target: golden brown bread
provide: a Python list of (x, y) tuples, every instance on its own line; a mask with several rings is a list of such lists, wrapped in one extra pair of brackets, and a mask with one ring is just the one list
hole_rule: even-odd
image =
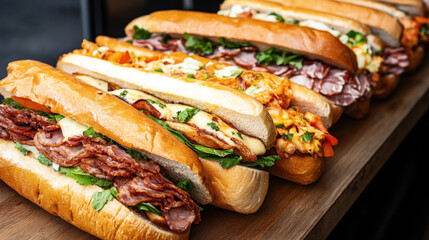
[(410, 15), (424, 16), (425, 11), (424, 7), (423, 2), (422, 0), (377, 0), (384, 3), (393, 5), (394, 6), (400, 10)]
[(309, 9), (294, 7), (288, 7), (281, 4), (272, 2), (256, 0), (225, 0), (221, 5), (220, 10), (229, 10), (234, 5), (240, 5), (244, 7), (248, 7), (252, 10), (260, 12), (272, 13), (273, 12), (280, 15), (284, 17), (289, 17), (300, 21), (307, 20), (311, 20), (323, 23), (332, 28), (342, 33), (346, 33), (351, 30), (357, 31), (366, 35), (370, 34), (370, 29), (365, 25), (355, 20), (348, 18), (322, 12), (310, 10)]
[(323, 158), (315, 158), (310, 156), (302, 155), (293, 155), (288, 158), (279, 160), (275, 162), (274, 166), (269, 167), (265, 170), (269, 171), (271, 175), (272, 174), (281, 178), (286, 179), (290, 181), (304, 185), (310, 184), (316, 181), (322, 174), (324, 170), (325, 163)]
[(124, 102), (109, 94), (83, 83), (73, 76), (37, 61), (25, 60), (10, 63), (7, 68), (8, 76), (0, 82), (0, 89), (3, 95), (11, 94), (19, 97), (26, 98), (50, 108), (52, 112), (62, 114), (88, 126), (92, 126), (96, 131), (114, 140), (125, 147), (140, 151), (162, 166), (169, 177), (175, 181), (189, 179), (193, 182), (196, 191), (192, 194), (195, 200), (202, 203), (209, 203), (212, 199), (207, 178), (203, 171), (202, 164), (194, 152), (166, 130), (143, 114)]
[(329, 13), (334, 13), (341, 16), (350, 18), (361, 22), (369, 26), (374, 34), (378, 35), (384, 42), (390, 46), (397, 47), (400, 45), (400, 39), (402, 32), (402, 26), (394, 17), (384, 12), (374, 9), (352, 4), (348, 3), (328, 0), (308, 0), (304, 1), (300, 0), (270, 0), (268, 1), (280, 3), (286, 6), (303, 8)]
[(396, 87), (399, 81), (400, 77), (398, 75), (390, 74), (389, 74), (384, 76), (380, 77), (380, 81), (378, 85), (373, 91), (373, 97), (376, 99), (383, 99), (389, 96), (391, 93)]
[(370, 108), (371, 98), (367, 98), (367, 99), (359, 101), (356, 102), (344, 109), (344, 113), (348, 116), (356, 119), (360, 119), (363, 118), (369, 114)]
[(76, 183), (76, 180), (66, 176), (62, 173), (56, 172), (51, 168), (40, 163), (32, 156), (25, 156), (14, 147), (16, 143), (0, 139), (0, 178), (7, 184), (24, 197), (28, 199), (52, 214), (58, 216), (77, 227), (102, 239), (188, 239), (189, 234), (189, 230), (181, 234), (162, 229), (149, 221), (146, 217), (138, 213), (123, 205), (115, 199), (109, 202), (98, 212), (93, 209), (91, 202), (93, 198), (92, 193), (104, 190), (96, 185), (84, 186)]
[(126, 34), (130, 36), (134, 31), (133, 26), (144, 28), (153, 33), (167, 33), (173, 35), (180, 35), (187, 33), (194, 35), (207, 37), (212, 40), (216, 41), (221, 37), (226, 37), (230, 40), (235, 41), (249, 42), (258, 47), (260, 50), (265, 51), (271, 47), (275, 47), (281, 50), (305, 55), (310, 59), (319, 60), (342, 69), (346, 69), (354, 73), (357, 71), (357, 66), (356, 57), (351, 50), (328, 32), (315, 30), (310, 28), (289, 24), (266, 22), (252, 19), (236, 18), (231, 18), (210, 13), (194, 12), (170, 10), (171, 11), (161, 11), (155, 12), (149, 15), (140, 17), (130, 22), (125, 29)]
[(390, 5), (383, 3), (371, 0), (337, 0), (335, 1), (347, 2), (352, 4), (366, 7), (375, 9), (389, 14), (397, 18), (402, 18), (406, 16), (406, 14), (405, 13)]
[(420, 45), (418, 45), (413, 51), (411, 55), (410, 57), (409, 55), (410, 65), (407, 67), (406, 72), (411, 72), (415, 70), (420, 64), (423, 60), (425, 54), (425, 50), (424, 46)]

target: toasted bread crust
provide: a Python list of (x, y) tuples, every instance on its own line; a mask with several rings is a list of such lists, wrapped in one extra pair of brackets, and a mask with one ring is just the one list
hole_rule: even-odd
[(205, 198), (195, 200), (206, 204), (212, 200), (206, 177), (203, 172), (203, 166), (195, 153), (165, 129), (131, 106), (119, 100), (114, 96), (110, 95), (82, 82), (73, 76), (37, 61), (25, 60), (10, 63), (7, 68), (8, 76), (0, 82), (0, 88), (3, 94), (10, 94), (29, 99), (50, 108), (52, 112), (73, 118), (79, 122), (92, 127), (98, 132), (114, 140), (125, 147), (133, 149), (144, 153), (159, 164), (165, 166), (172, 162), (178, 163), (183, 169), (193, 175), (185, 176), (180, 172), (175, 172), (175, 169), (165, 169), (168, 176), (177, 181), (192, 178), (195, 186), (199, 186), (197, 191)]
[(373, 32), (381, 38), (388, 46), (397, 47), (400, 45), (400, 39), (402, 32), (402, 27), (396, 18), (387, 13), (375, 9), (343, 2), (328, 0), (308, 0), (304, 1), (298, 0), (269, 0), (269, 1), (283, 4), (284, 6), (304, 8), (327, 13), (334, 13), (341, 16), (350, 18), (361, 22), (369, 26)]
[(238, 41), (249, 42), (258, 47), (260, 50), (265, 51), (271, 47), (275, 47), (281, 50), (305, 55), (310, 59), (319, 60), (342, 69), (346, 69), (354, 73), (357, 71), (357, 66), (356, 57), (350, 49), (329, 33), (295, 25), (261, 21), (252, 19), (232, 18), (209, 13), (169, 10), (171, 11), (158, 11), (146, 16), (140, 17), (129, 23), (125, 29), (126, 35), (132, 35), (134, 31), (133, 26), (136, 25), (154, 33), (166, 33), (174, 35), (180, 35), (187, 33), (194, 35), (207, 37), (215, 41), (222, 37), (227, 36), (229, 40)]

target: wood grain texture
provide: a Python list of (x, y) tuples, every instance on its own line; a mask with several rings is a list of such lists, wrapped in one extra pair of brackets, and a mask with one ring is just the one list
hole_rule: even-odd
[[(273, 177), (269, 178), (271, 182), (265, 202), (257, 213), (249, 215), (244, 215), (231, 212), (211, 206), (205, 206), (202, 215), (202, 223), (194, 226), (191, 231), (191, 239), (325, 239), (386, 161), (428, 108), (429, 104), (429, 58), (428, 57), (414, 74), (403, 76), (399, 86), (387, 100), (373, 102), (370, 115), (362, 120), (343, 118), (332, 129), (332, 133), (340, 139), (340, 144), (335, 148), (336, 156), (327, 160), (325, 172), (317, 182), (309, 186), (301, 186)], [(6, 185), (0, 181), (0, 239), (93, 239), (94, 237), (76, 228), (59, 218), (51, 215), (19, 195)]]

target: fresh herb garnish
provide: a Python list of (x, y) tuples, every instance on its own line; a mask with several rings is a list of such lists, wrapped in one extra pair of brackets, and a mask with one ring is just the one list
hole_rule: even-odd
[(237, 132), (237, 135), (242, 139), (243, 139), (242, 134), (239, 132)]
[(242, 158), (242, 157), (233, 153), (233, 149), (223, 150), (219, 150), (199, 145), (191, 143), (182, 133), (170, 127), (167, 123), (152, 116), (147, 114), (147, 116), (159, 124), (166, 129), (186, 145), (192, 149), (199, 157), (210, 160), (218, 161), (222, 167), (226, 169), (231, 166), (239, 164)]
[(103, 135), (96, 132), (93, 127), (88, 127), (88, 129), (84, 131), (83, 130), (83, 135), (86, 136), (94, 138), (101, 137), (99, 138), (104, 138), (104, 136)]
[(355, 46), (360, 43), (366, 43), (366, 41), (364, 35), (362, 33), (354, 31), (355, 30), (351, 30), (345, 35), (349, 38), (348, 39), (346, 43), (351, 46)]
[[(100, 179), (84, 172), (82, 170), (80, 167), (78, 167), (71, 170), (65, 170), (65, 172), (66, 176), (70, 177), (76, 180), (76, 182), (80, 184), (85, 186), (94, 184), (101, 187), (106, 187), (111, 185), (112, 183), (111, 181)], [(59, 172), (63, 172), (65, 168), (60, 168)]]
[(119, 97), (125, 97), (128, 93), (128, 91), (127, 90), (123, 90), (119, 95), (121, 96)]
[(276, 48), (272, 47), (266, 51), (260, 52), (257, 53), (256, 57), (258, 61), (259, 62), (256, 63), (261, 64), (266, 66), (270, 64), (274, 64), (279, 66), (284, 65), (291, 65), (297, 68), (297, 69), (301, 69), (302, 65), (303, 57), (299, 55), (289, 55), (285, 52), (281, 52)]
[(231, 41), (223, 37), (222, 36), (219, 40), (221, 45), (227, 48), (238, 48), (250, 46), (251, 44), (247, 42), (237, 42)]
[(312, 134), (308, 132), (306, 132), (306, 133), (302, 135), (302, 141), (307, 142), (311, 142), (313, 139), (313, 134)]
[(110, 188), (101, 192), (95, 192), (92, 196), (94, 199), (92, 203), (93, 208), (97, 211), (101, 210), (107, 202), (113, 200), (113, 198), (117, 196), (117, 189), (114, 187)]
[(50, 166), (54, 163), (53, 162), (49, 160), (46, 156), (40, 153), (37, 158), (37, 159), (40, 163), (46, 165), (46, 166)]
[(210, 76), (207, 74), (203, 74), (203, 78), (206, 79)]
[(149, 203), (140, 202), (142, 203), (137, 204), (135, 207), (140, 210), (144, 211), (148, 211), (153, 212), (159, 215), (163, 216), (163, 212), (159, 210), (151, 204)]
[(277, 123), (276, 128), (283, 128), (286, 126), (283, 124), (278, 124)]
[(145, 159), (149, 159), (144, 154), (137, 151), (131, 149), (127, 149), (126, 152), (134, 159), (138, 160)]
[(171, 38), (168, 34), (162, 34), (162, 38), (161, 41), (163, 44), (167, 44), (168, 42)]
[(17, 142), (16, 141), (15, 148), (18, 150), (25, 156), (28, 154), (28, 151), (21, 143)]
[(139, 28), (138, 26), (134, 25), (133, 28), (134, 30), (133, 39), (137, 40), (142, 39), (147, 39), (151, 37), (151, 33), (145, 29), (143, 28)]
[(163, 73), (163, 70), (160, 68), (154, 69), (155, 72), (158, 72)]
[(195, 54), (200, 53), (200, 52), (206, 55), (209, 55), (213, 53), (214, 44), (211, 41), (206, 38), (199, 39), (197, 37), (187, 33), (184, 33), (183, 38), (186, 40), (185, 45), (186, 49), (191, 51)]
[(188, 73), (187, 78), (195, 79), (195, 76), (193, 74), (189, 74)]
[(177, 119), (182, 123), (187, 122), (195, 115), (201, 110), (196, 107), (194, 108), (186, 108), (186, 109), (182, 111), (178, 111), (177, 114)]
[(218, 125), (214, 122), (210, 122), (206, 124), (211, 127), (213, 130), (218, 131), (219, 131), (219, 129)]
[(155, 101), (151, 99), (146, 99), (146, 101), (152, 104), (156, 104), (157, 105), (162, 109), (163, 109), (167, 106), (161, 102), (159, 101), (161, 100), (157, 100)]
[(289, 140), (291, 142), (292, 142), (293, 136), (295, 134), (291, 133), (283, 133), (283, 136)]
[(421, 37), (429, 37), (429, 24), (423, 24), (421, 27), (419, 32)]
[(277, 21), (280, 22), (285, 22), (285, 19), (280, 15), (276, 13), (273, 12), (268, 15), (270, 15), (275, 16)]
[(297, 111), (297, 108), (294, 106), (290, 107), (295, 111)]
[(273, 166), (276, 160), (280, 159), (280, 156), (278, 155), (272, 155), (270, 156), (258, 156), (256, 161), (250, 162), (245, 162), (241, 163), (241, 165), (249, 167), (255, 167), (260, 169), (264, 169), (262, 168)]
[(181, 181), (176, 184), (178, 188), (179, 187), (180, 188), (189, 194), (193, 191), (194, 187), (193, 183), (188, 179)]

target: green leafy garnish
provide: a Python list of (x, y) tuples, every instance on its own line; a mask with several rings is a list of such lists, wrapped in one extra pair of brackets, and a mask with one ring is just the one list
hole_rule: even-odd
[(280, 22), (285, 22), (285, 19), (280, 15), (276, 13), (273, 12), (268, 15), (270, 15), (275, 16), (277, 21)]
[(277, 123), (276, 128), (283, 128), (286, 126), (283, 124), (278, 124)]
[(197, 204), (199, 211), (200, 212), (204, 210), (204, 209), (198, 205)]
[(46, 157), (46, 156), (40, 153), (37, 158), (38, 161), (42, 164), (49, 166), (51, 166), (53, 162), (51, 161), (47, 158)]
[(187, 122), (195, 115), (201, 110), (196, 107), (194, 108), (186, 108), (186, 109), (182, 111), (178, 111), (177, 114), (177, 119), (182, 123)]
[(249, 167), (255, 167), (261, 169), (265, 168), (266, 167), (273, 166), (276, 160), (280, 159), (280, 156), (278, 155), (272, 155), (270, 156), (258, 156), (256, 161), (250, 162), (245, 162), (241, 163), (241, 165)]
[(312, 134), (308, 132), (306, 132), (306, 133), (302, 135), (302, 141), (307, 142), (311, 142), (313, 139), (313, 134)]
[(239, 132), (237, 132), (237, 135), (242, 139), (243, 139), (242, 134)]
[(210, 76), (207, 74), (203, 74), (203, 78), (206, 79)]
[(139, 28), (138, 26), (134, 25), (133, 29), (134, 29), (133, 39), (137, 40), (142, 39), (147, 39), (151, 37), (151, 33), (145, 29), (143, 28)]
[(218, 131), (219, 131), (219, 129), (218, 125), (214, 122), (210, 122), (206, 124), (211, 127), (213, 130)]
[(151, 204), (149, 203), (140, 202), (142, 203), (137, 204), (135, 207), (140, 210), (144, 211), (148, 211), (153, 212), (159, 215), (163, 216), (163, 212), (159, 210)]
[(158, 72), (163, 73), (163, 70), (160, 68), (154, 69), (155, 72)]
[(200, 52), (204, 54), (209, 55), (213, 53), (213, 49), (214, 45), (211, 41), (206, 38), (204, 38), (200, 39), (195, 36), (191, 35), (187, 33), (184, 33), (183, 38), (186, 40), (185, 45), (186, 49), (191, 51), (195, 54), (200, 53)]
[(189, 74), (188, 73), (187, 78), (195, 79), (195, 76), (193, 74)]
[(210, 160), (218, 161), (223, 168), (228, 168), (231, 166), (239, 164), (242, 158), (241, 156), (234, 154), (232, 149), (224, 150), (219, 150), (199, 145), (191, 143), (182, 133), (172, 128), (165, 122), (154, 117), (150, 115), (146, 115), (150, 118), (159, 124), (166, 129), (186, 145), (190, 148), (196, 153), (198, 157), (204, 158)]
[(95, 192), (92, 196), (94, 199), (92, 203), (93, 208), (97, 211), (101, 210), (107, 202), (113, 200), (113, 198), (117, 196), (117, 189), (114, 187), (111, 188), (106, 190), (105, 190), (102, 192)]
[(21, 152), (25, 157), (28, 153), (28, 150), (21, 144), (18, 142), (16, 142), (15, 147), (17, 150), (21, 151)]
[(123, 90), (119, 95), (121, 96), (119, 97), (125, 97), (128, 93), (128, 91), (127, 90)]
[(162, 38), (161, 41), (163, 44), (167, 44), (168, 42), (171, 38), (168, 34), (162, 34)]
[(423, 24), (420, 29), (419, 34), (420, 32), (420, 36), (425, 37), (423, 36), (429, 37), (429, 24)]
[(134, 159), (138, 160), (145, 159), (149, 159), (144, 154), (137, 151), (131, 149), (127, 149), (126, 152)]
[(151, 99), (146, 99), (146, 101), (152, 104), (156, 104), (157, 105), (162, 109), (163, 109), (167, 106), (161, 102), (159, 101), (161, 100), (157, 100), (155, 101)]
[(102, 187), (106, 187), (111, 185), (112, 183), (111, 181), (100, 179), (84, 172), (83, 173), (82, 169), (79, 167), (68, 170), (64, 170), (64, 168), (60, 168), (59, 172), (65, 172), (66, 176), (67, 176), (76, 180), (76, 182), (80, 184), (85, 186), (94, 184), (99, 186)]
[(297, 108), (294, 106), (290, 107), (295, 111), (297, 111)]
[(9, 105), (14, 108), (20, 110), (24, 109), (24, 107), (22, 105), (11, 98), (5, 98), (2, 103), (5, 104)]
[(179, 187), (180, 188), (189, 194), (193, 191), (194, 187), (193, 183), (188, 179), (181, 181), (176, 184), (178, 188)]
[(354, 31), (355, 30), (351, 30), (345, 35), (349, 38), (348, 39), (346, 43), (351, 46), (355, 46), (359, 43), (366, 43), (366, 41), (364, 35), (362, 33)]
[(219, 40), (221, 45), (227, 48), (238, 48), (250, 46), (251, 44), (247, 42), (237, 42), (231, 41), (223, 37), (222, 36)]
[(292, 142), (293, 136), (295, 134), (291, 133), (283, 133), (283, 136), (289, 140), (291, 142)]
[(104, 136), (103, 135), (96, 132), (93, 128), (94, 127), (88, 127), (88, 129), (84, 131), (83, 130), (83, 135), (86, 136), (95, 138), (100, 137), (100, 138), (104, 138)]
[(284, 65), (291, 65), (297, 68), (297, 69), (301, 69), (302, 65), (303, 57), (299, 55), (289, 55), (285, 52), (281, 52), (276, 48), (273, 47), (263, 52), (258, 52), (256, 56), (258, 63), (266, 66), (270, 64), (274, 64), (279, 66)]

